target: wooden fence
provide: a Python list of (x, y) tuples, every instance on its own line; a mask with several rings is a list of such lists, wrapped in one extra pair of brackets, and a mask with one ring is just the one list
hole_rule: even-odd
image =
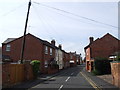
[(6, 87), (8, 87), (22, 82), (26, 80), (30, 80), (33, 79), (32, 66), (29, 64), (3, 64), (2, 67), (2, 84), (3, 88)]

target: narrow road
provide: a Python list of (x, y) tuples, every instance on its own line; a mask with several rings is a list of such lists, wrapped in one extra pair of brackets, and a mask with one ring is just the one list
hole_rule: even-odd
[[(90, 90), (90, 89), (95, 90), (96, 87), (95, 86), (88, 78), (87, 79), (85, 75), (84, 77), (84, 75), (81, 71), (84, 67), (84, 65), (80, 65), (80, 66), (70, 68), (62, 71), (59, 75), (52, 78), (39, 84), (35, 86), (28, 90), (30, 90), (36, 88), (42, 88), (40, 89), (45, 88), (49, 88), (57, 90), (62, 90), (67, 88), (72, 89), (76, 89), (74, 90), (82, 88), (88, 88)], [(97, 90), (99, 90), (98, 88)]]

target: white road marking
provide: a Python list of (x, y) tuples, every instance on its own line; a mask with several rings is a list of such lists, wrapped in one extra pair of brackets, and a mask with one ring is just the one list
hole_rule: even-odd
[(74, 73), (71, 73), (72, 76)]
[(54, 77), (52, 78), (50, 79), (57, 79)]
[(65, 80), (67, 82), (69, 80), (70, 76)]
[(58, 90), (61, 90), (63, 86), (62, 84)]

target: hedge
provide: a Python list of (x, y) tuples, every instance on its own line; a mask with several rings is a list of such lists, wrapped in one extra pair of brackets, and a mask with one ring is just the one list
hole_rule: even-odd
[(103, 58), (97, 57), (99, 58), (95, 58), (94, 65), (94, 71), (97, 71), (99, 75), (108, 74), (112, 73), (111, 72), (111, 68), (110, 63), (112, 61), (105, 58)]

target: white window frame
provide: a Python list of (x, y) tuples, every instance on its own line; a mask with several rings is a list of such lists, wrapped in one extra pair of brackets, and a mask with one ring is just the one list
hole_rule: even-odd
[(8, 43), (6, 46), (6, 51), (10, 51), (11, 47), (10, 43), (9, 45)]
[(53, 51), (52, 47), (51, 49), (50, 47), (50, 55), (52, 55)]
[(48, 46), (45, 46), (45, 54), (48, 54)]

